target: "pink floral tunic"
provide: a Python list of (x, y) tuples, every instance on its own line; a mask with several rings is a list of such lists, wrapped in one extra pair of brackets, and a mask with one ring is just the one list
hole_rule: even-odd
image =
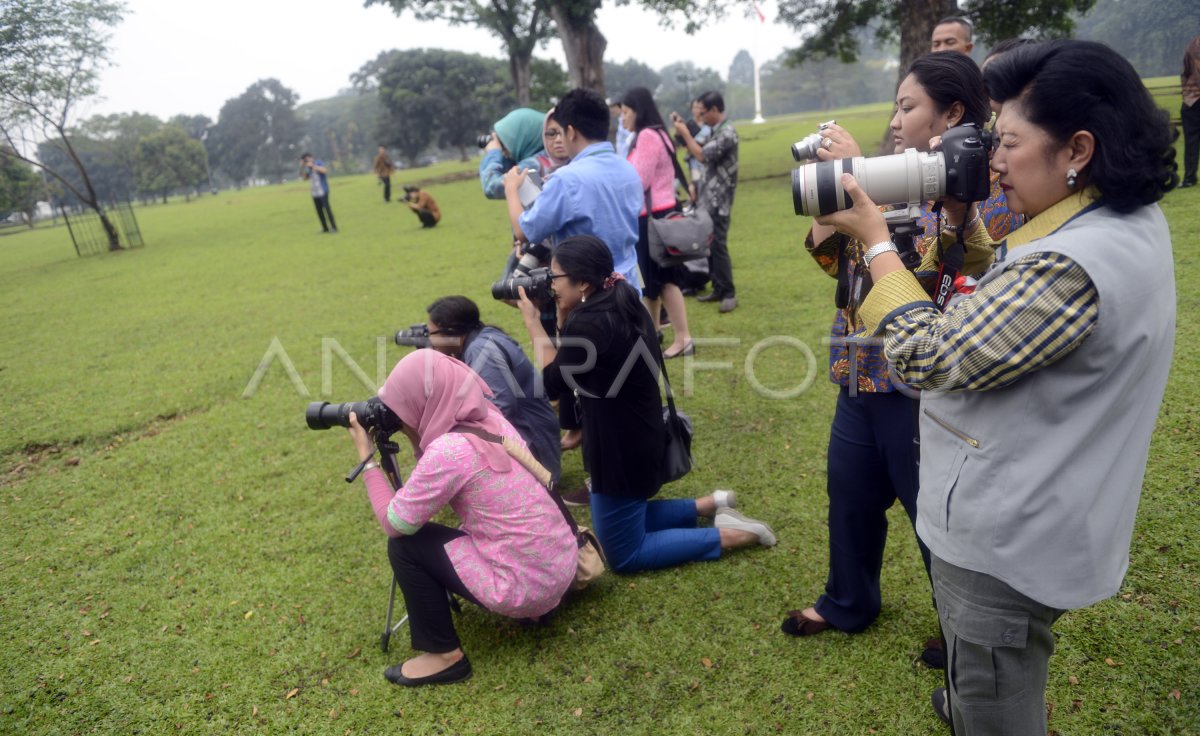
[[(373, 507), (385, 533), (394, 537), (414, 533), (447, 504), (462, 521), (461, 530), (467, 534), (446, 544), (447, 554), (464, 585), (489, 610), (515, 618), (540, 616), (556, 606), (575, 577), (577, 544), (558, 506), (534, 477), (514, 460), (511, 472), (492, 471), (462, 433), (449, 432), (431, 441), (404, 486), (393, 494), (382, 470), (372, 469), (363, 475)], [(505, 421), (505, 435), (524, 443), (514, 428)]]

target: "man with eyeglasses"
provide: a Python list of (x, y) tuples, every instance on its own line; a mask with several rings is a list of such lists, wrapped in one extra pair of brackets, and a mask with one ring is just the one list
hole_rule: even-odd
[(632, 285), (641, 289), (635, 248), (638, 238), (638, 215), (644, 202), (641, 182), (633, 166), (617, 155), (612, 144), (607, 139), (610, 121), (608, 107), (604, 99), (591, 90), (575, 89), (567, 93), (556, 106), (550, 118), (562, 127), (564, 147), (572, 163), (557, 170), (528, 210), (523, 209), (518, 192), (527, 175), (526, 170), (515, 167), (504, 175), (504, 184), (509, 216), (517, 242), (541, 242), (553, 237), (555, 243), (578, 234), (592, 235), (603, 241), (612, 252), (615, 268)]

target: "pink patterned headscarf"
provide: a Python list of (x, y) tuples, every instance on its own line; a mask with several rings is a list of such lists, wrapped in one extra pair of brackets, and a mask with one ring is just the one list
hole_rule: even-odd
[[(465, 364), (458, 360), (431, 349), (423, 349), (412, 352), (399, 361), (379, 391), (379, 398), (408, 426), (415, 428), (420, 437), (419, 445), (422, 452), (437, 438), (458, 426), (477, 428), (498, 435), (503, 433), (502, 417), (486, 397), (492, 393), (484, 381)], [(472, 435), (465, 435), (472, 446), (484, 456), (489, 467), (496, 472), (506, 472), (512, 469), (512, 461), (502, 446)]]

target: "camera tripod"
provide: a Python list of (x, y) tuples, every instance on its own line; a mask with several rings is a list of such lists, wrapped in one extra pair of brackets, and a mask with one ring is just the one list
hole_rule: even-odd
[[(385, 434), (380, 428), (371, 428), (370, 433), (379, 456), (379, 464), (393, 491), (401, 488), (403, 481), (396, 459), (399, 448), (398, 444), (392, 441), (390, 432)], [(380, 640), (381, 651), (387, 653), (391, 636), (408, 621), (407, 613), (393, 625), (392, 621), (394, 613), (396, 594), (399, 584), (393, 573), (391, 580), (384, 628)], [(366, 464), (373, 458), (369, 457), (358, 464), (345, 478), (347, 483), (353, 483), (361, 473)]]

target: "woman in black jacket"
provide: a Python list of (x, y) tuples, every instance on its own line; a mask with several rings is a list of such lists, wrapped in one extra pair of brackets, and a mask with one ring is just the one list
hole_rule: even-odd
[[(540, 311), (522, 291), (521, 310), (540, 365), (548, 398), (579, 401), (583, 419), (583, 456), (592, 478), (591, 506), (593, 525), (610, 564), (618, 573), (668, 567), (685, 562), (719, 558), (722, 549), (756, 544), (774, 546), (775, 538), (770, 526), (736, 513), (734, 493), (725, 490), (697, 499), (648, 500), (659, 492), (665, 435), (658, 381), (659, 350), (652, 322), (635, 289), (614, 272), (611, 252), (600, 239), (587, 235), (568, 238), (558, 245), (550, 268), (560, 330), (557, 346), (549, 340), (539, 318)], [(714, 518), (714, 527), (697, 528), (698, 517)]]

